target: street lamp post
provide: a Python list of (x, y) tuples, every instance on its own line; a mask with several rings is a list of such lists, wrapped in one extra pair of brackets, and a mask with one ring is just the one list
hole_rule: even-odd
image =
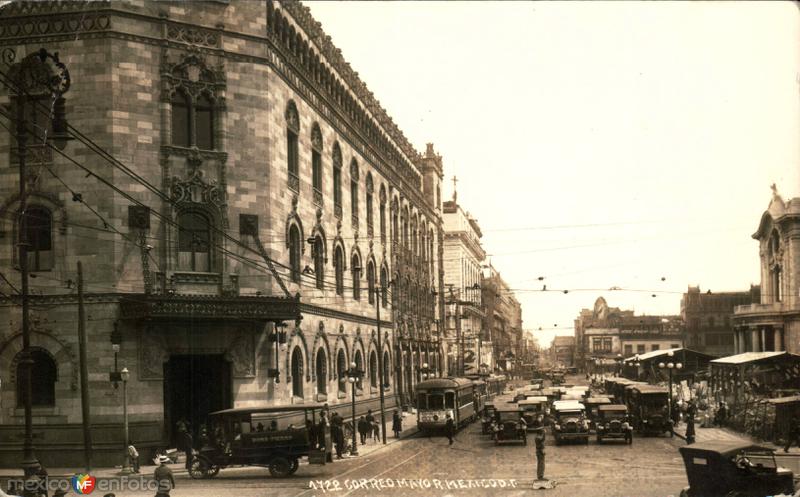
[(673, 351), (669, 351), (667, 355), (669, 359), (667, 363), (661, 362), (659, 364), (659, 368), (663, 370), (665, 368), (668, 372), (669, 391), (668, 404), (668, 415), (671, 421), (672, 418), (672, 413), (674, 409), (673, 402), (672, 385), (673, 387), (673, 370), (679, 370), (683, 368), (683, 364), (679, 362), (675, 363), (671, 360), (674, 355)]
[(428, 363), (423, 363), (421, 368), (420, 369), (422, 379), (425, 380), (429, 378), (433, 378), (434, 376), (434, 372), (435, 371), (430, 368)]
[(121, 472), (123, 474), (132, 474), (132, 469), (130, 465), (130, 459), (128, 456), (127, 449), (130, 440), (129, 433), (127, 391), (127, 383), (130, 378), (130, 373), (126, 367), (120, 371), (120, 378), (122, 382), (123, 390), (123, 420), (124, 442), (124, 453), (123, 464)]
[(357, 364), (354, 362), (350, 362), (350, 369), (346, 372), (349, 383), (351, 383), (352, 391), (352, 412), (353, 438), (350, 456), (358, 456), (357, 443), (357, 426), (355, 406), (357, 382), (363, 375), (363, 372), (357, 368)]
[(16, 109), (16, 135), (18, 150), (19, 182), (19, 265), (21, 277), (22, 331), (23, 345), (20, 364), (23, 368), (24, 434), (22, 467), (27, 477), (39, 470), (40, 464), (35, 454), (32, 425), (32, 364), (30, 344), (29, 313), (29, 272), (27, 251), (29, 243), (27, 239), (27, 182), (26, 159), (29, 128), (26, 118), (28, 104), (36, 106), (36, 102), (29, 103), (29, 93), (40, 94), (45, 91), (53, 96), (53, 133), (49, 137), (55, 144), (56, 148), (62, 149), (69, 138), (64, 111), (64, 103), (63, 94), (69, 90), (71, 80), (67, 68), (58, 58), (58, 53), (51, 54), (43, 48), (10, 67), (8, 73)]

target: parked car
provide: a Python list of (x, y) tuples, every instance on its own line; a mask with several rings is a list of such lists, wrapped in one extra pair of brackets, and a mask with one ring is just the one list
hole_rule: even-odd
[(481, 421), (482, 434), (486, 435), (492, 433), (492, 426), (494, 422), (495, 414), (495, 404), (496, 400), (490, 400), (485, 403), (483, 415)]
[(695, 444), (679, 448), (685, 467), (689, 485), (680, 492), (681, 497), (715, 497), (719, 496), (746, 497), (763, 497), (781, 494), (792, 495), (795, 491), (792, 471), (778, 466), (772, 449), (747, 442), (731, 441), (718, 441)]
[(633, 428), (629, 421), (627, 409), (626, 405), (616, 404), (611, 404), (607, 405), (598, 405), (598, 414), (595, 421), (595, 426), (597, 442), (601, 444), (604, 440), (611, 439), (619, 439), (626, 440), (630, 445), (632, 442), (632, 434)]
[(545, 419), (546, 419), (550, 411), (548, 402), (546, 397), (540, 396), (530, 396), (525, 399), (518, 401), (518, 405), (527, 424), (527, 428), (530, 430), (534, 430), (533, 423), (540, 414)]
[(635, 428), (644, 435), (660, 435), (667, 432), (670, 436), (674, 435), (672, 423), (668, 414), (669, 394), (667, 388), (651, 385), (638, 385), (631, 388), (629, 392), (628, 406)]
[(494, 433), (495, 445), (502, 443), (512, 441), (520, 441), (527, 446), (527, 432), (526, 428), (521, 420), (522, 416), (522, 411), (518, 405), (514, 403), (504, 403), (506, 404), (496, 405), (495, 414)]
[(589, 435), (589, 425), (588, 420), (585, 415), (585, 408), (583, 404), (577, 401), (564, 400), (553, 402), (553, 435), (557, 446), (564, 440), (579, 440), (588, 445)]
[(595, 421), (598, 416), (598, 407), (602, 405), (608, 405), (612, 403), (610, 398), (607, 396), (601, 395), (598, 395), (587, 398), (583, 403), (586, 409), (587, 418), (589, 418), (590, 430), (595, 430)]

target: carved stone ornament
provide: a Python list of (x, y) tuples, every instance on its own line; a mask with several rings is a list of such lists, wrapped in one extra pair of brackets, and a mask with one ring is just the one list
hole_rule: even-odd
[(162, 101), (169, 101), (173, 93), (179, 88), (186, 92), (193, 99), (197, 99), (202, 93), (211, 98), (216, 108), (221, 109), (225, 104), (222, 92), (226, 89), (226, 81), (225, 70), (223, 66), (212, 67), (208, 64), (203, 56), (194, 53), (182, 54), (177, 62), (170, 59), (165, 52), (162, 58), (161, 72), (162, 78)]
[(299, 133), (300, 129), (300, 123), (299, 116), (296, 105), (293, 100), (289, 100), (287, 104), (285, 112), (285, 116), (287, 127), (296, 133)]
[(140, 353), (139, 358), (139, 380), (163, 380), (163, 365), (168, 359), (168, 355), (162, 338), (148, 328), (141, 332), (140, 338), (139, 349)]
[(312, 147), (319, 152), (323, 152), (323, 140), (321, 131), (319, 125), (316, 123), (313, 124), (311, 136)]
[(221, 212), (224, 212), (225, 206), (224, 193), (215, 180), (208, 182), (204, 181), (203, 172), (199, 169), (194, 169), (186, 180), (182, 180), (174, 175), (171, 181), (171, 195), (173, 202), (177, 205), (184, 203), (197, 203), (215, 207)]
[(232, 343), (225, 355), (232, 365), (232, 373), (234, 378), (254, 378), (256, 373), (255, 362), (255, 351), (253, 334), (248, 332), (242, 332)]

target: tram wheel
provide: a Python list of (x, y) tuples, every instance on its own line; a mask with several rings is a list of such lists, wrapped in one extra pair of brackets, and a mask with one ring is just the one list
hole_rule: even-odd
[(280, 456), (272, 459), (269, 464), (269, 470), (271, 475), (275, 477), (285, 477), (291, 475), (291, 464), (289, 460), (284, 457)]

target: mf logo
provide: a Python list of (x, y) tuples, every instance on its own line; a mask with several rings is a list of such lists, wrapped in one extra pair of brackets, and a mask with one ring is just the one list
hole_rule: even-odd
[(87, 494), (91, 494), (95, 488), (96, 484), (96, 478), (87, 474), (79, 474), (72, 477), (71, 481), (73, 490), (78, 494), (86, 495)]

